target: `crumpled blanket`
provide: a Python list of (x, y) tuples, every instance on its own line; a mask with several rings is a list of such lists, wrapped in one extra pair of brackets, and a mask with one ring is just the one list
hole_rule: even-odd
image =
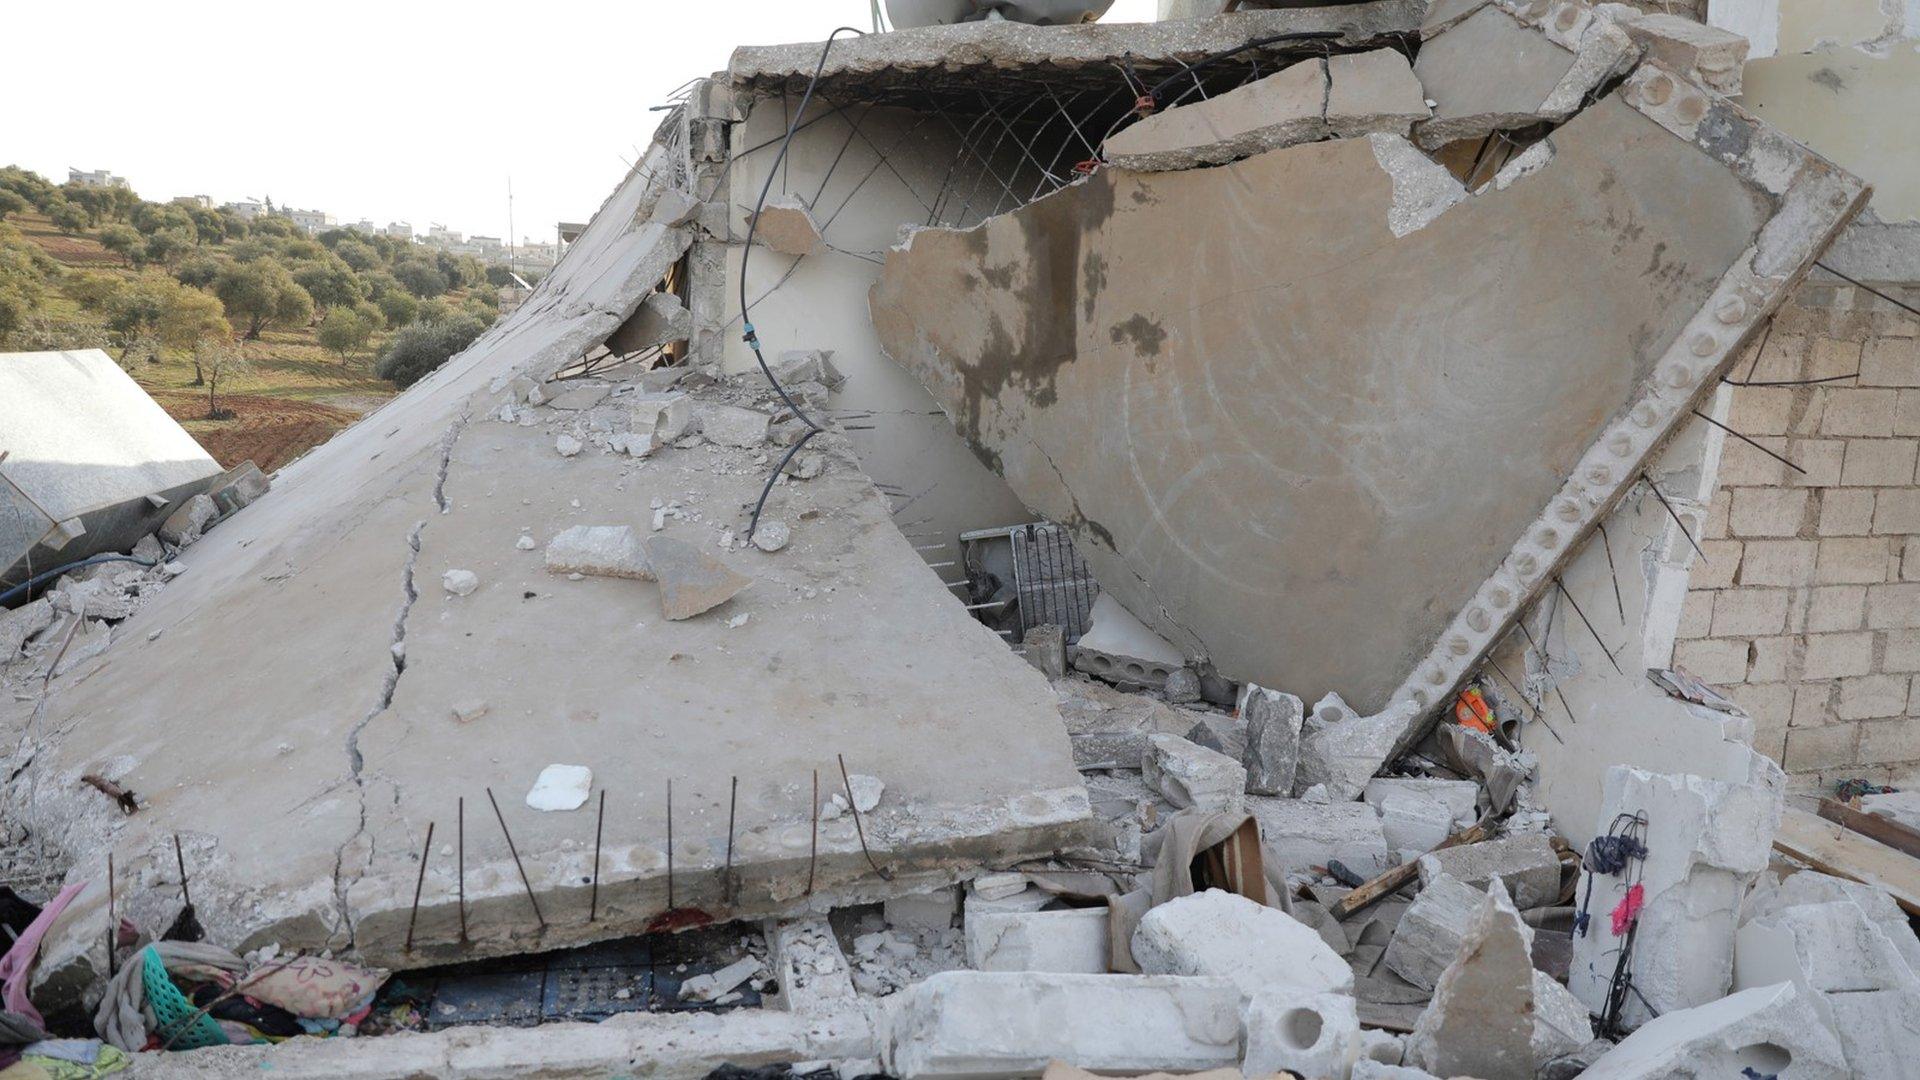
[[(1248, 814), (1190, 808), (1171, 815), (1148, 841), (1156, 845), (1152, 870), (1147, 887), (1109, 899), (1110, 965), (1115, 972), (1139, 972), (1132, 955), (1131, 940), (1139, 922), (1153, 907), (1206, 888), (1219, 887), (1292, 914), (1283, 865), (1261, 840), (1257, 821)], [(1192, 870), (1198, 859), (1206, 879), (1196, 883)]]
[[(142, 963), (128, 962), (112, 980), (95, 1013), (95, 1030), (106, 1042), (124, 1051), (137, 1052), (144, 1048), (156, 1020), (147, 1004)], [(242, 958), (219, 946), (197, 942), (163, 941), (150, 944), (169, 973), (202, 980), (217, 974), (236, 976), (245, 972), (246, 964)]]
[(27, 997), (27, 985), (43, 938), (66, 908), (86, 889), (89, 883), (82, 881), (66, 886), (43, 909), (0, 960), (0, 995), (6, 1011), (25, 1017), (37, 1025), (44, 1025), (44, 1019)]
[(342, 1019), (366, 1005), (389, 975), (387, 971), (364, 967), (341, 960), (306, 955), (294, 957), (285, 962), (268, 962), (239, 982), (239, 991), (252, 998), (276, 1006), (302, 1019)]

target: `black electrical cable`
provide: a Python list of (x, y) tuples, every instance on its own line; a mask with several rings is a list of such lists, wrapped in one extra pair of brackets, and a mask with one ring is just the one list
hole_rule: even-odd
[(824, 42), (819, 59), (798, 107), (790, 121), (779, 151), (771, 164), (749, 220), (741, 261), (739, 293), (744, 342), (752, 349), (758, 364), (770, 386), (807, 429), (770, 472), (753, 509), (746, 539), (752, 540), (773, 484), (807, 441), (824, 430), (792, 398), (780, 384), (765, 359), (755, 327), (751, 321), (747, 285), (747, 270), (759, 215), (763, 209), (776, 175), (787, 156), (792, 140), (813, 97), (834, 41), (843, 31), (864, 36), (864, 32), (852, 27), (843, 26), (834, 30)]

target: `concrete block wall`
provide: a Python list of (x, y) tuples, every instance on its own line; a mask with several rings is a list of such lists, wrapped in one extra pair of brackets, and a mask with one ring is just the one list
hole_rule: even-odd
[[(1694, 564), (1674, 656), (1676, 663), (1728, 691), (1756, 720), (1755, 745), (1802, 781), (1824, 783), (1851, 775), (1892, 783), (1920, 778), (1920, 319), (1853, 287), (1810, 283), (1803, 286), (1729, 376), (1748, 385), (1734, 387), (1728, 425), (1800, 467), (1799, 472), (1736, 438), (1728, 439), (1702, 541), (1707, 560)], [(1920, 288), (1894, 292), (1913, 303)]]

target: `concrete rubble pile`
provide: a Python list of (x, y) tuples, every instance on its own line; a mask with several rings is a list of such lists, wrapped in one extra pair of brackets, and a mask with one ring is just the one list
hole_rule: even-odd
[[(89, 1034), (151, 1075), (707, 1075), (723, 1065), (943, 1080), (1161, 1074), (1332, 1079), (1920, 1075), (1920, 949), (1898, 891), (1787, 859), (1777, 846), (1794, 794), (1736, 706), (1670, 664), (1674, 618), (1711, 480), (1717, 381), (1864, 198), (1864, 185), (1731, 105), (1738, 49), (1618, 3), (1383, 0), (1129, 26), (971, 23), (737, 52), (729, 71), (695, 83), (550, 279), (461, 356), (281, 474), (260, 505), (257, 472), (186, 504), (124, 564), (78, 568), (0, 619), (13, 750), (5, 825), (60, 862), (65, 888), (30, 898), (2, 976), (40, 1006), (29, 1033)], [(1079, 149), (1063, 168), (926, 118), (1040, 86), (1069, 122), (1008, 130)], [(980, 555), (1030, 515), (1060, 525), (1087, 571)], [(1869, 808), (1893, 824), (1913, 807), (1890, 793)]]

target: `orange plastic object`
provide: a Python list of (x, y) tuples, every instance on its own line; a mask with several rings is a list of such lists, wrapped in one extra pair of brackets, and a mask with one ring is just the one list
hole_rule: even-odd
[(1463, 726), (1485, 733), (1491, 733), (1496, 725), (1494, 714), (1484, 697), (1477, 688), (1469, 688), (1459, 693), (1454, 709), (1455, 720)]

